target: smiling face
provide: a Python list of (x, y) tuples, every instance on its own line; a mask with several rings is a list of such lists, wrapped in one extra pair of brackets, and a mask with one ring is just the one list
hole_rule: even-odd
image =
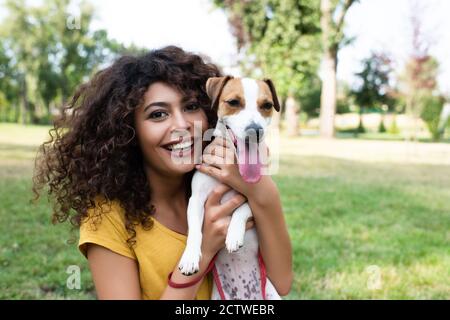
[[(156, 82), (149, 86), (144, 96), (144, 101), (142, 105), (135, 110), (135, 129), (146, 166), (155, 171), (163, 175), (176, 176), (182, 175), (194, 169), (194, 129), (202, 132), (195, 132), (195, 139), (201, 140), (202, 134), (208, 127), (208, 122), (204, 110), (198, 105), (197, 101), (190, 99), (177, 90), (165, 83), (161, 82)], [(195, 144), (201, 146), (201, 142)]]

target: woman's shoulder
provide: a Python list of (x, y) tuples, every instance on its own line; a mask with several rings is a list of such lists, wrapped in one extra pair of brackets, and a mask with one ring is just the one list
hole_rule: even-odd
[(94, 205), (87, 210), (87, 215), (82, 221), (80, 227), (80, 234), (79, 247), (81, 252), (86, 256), (87, 244), (90, 243), (98, 244), (111, 250), (131, 258), (135, 258), (134, 252), (130, 249), (127, 243), (129, 235), (126, 229), (124, 211), (121, 207), (119, 202), (117, 201), (106, 200), (106, 197), (97, 196), (94, 201)]
[(91, 203), (91, 206), (87, 209), (87, 213), (81, 222), (81, 226), (93, 225), (97, 225), (105, 223), (108, 224), (112, 224), (116, 226), (125, 229), (125, 214), (124, 210), (120, 204), (119, 200), (111, 200), (101, 195), (97, 195)]

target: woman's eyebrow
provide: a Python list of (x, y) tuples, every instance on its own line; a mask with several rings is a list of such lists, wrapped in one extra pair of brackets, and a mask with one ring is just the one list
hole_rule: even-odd
[(144, 112), (149, 108), (153, 106), (157, 106), (169, 108), (170, 106), (170, 104), (166, 102), (162, 101), (155, 101), (157, 102), (153, 102), (149, 104), (144, 108)]
[(183, 105), (189, 104), (190, 103), (194, 103), (198, 102), (197, 98), (195, 97), (190, 96), (186, 96), (182, 98), (181, 103)]

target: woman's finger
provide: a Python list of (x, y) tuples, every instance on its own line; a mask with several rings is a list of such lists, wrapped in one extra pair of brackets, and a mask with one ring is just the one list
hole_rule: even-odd
[(254, 227), (255, 225), (254, 221), (252, 219), (251, 221), (247, 221), (246, 224), (246, 230), (248, 230)]
[(215, 148), (215, 144), (214, 146), (211, 142), (209, 145), (207, 145), (203, 151), (203, 154), (213, 154), (213, 149)]
[(230, 139), (222, 137), (216, 137), (211, 144), (211, 145), (215, 145), (222, 146), (226, 148), (230, 148), (232, 149), (234, 148), (234, 144), (230, 141)]
[(223, 157), (227, 151), (227, 149), (222, 146), (218, 145), (216, 145), (211, 147), (209, 154), (210, 153), (211, 155), (215, 155)]
[(245, 197), (241, 194), (237, 194), (233, 196), (233, 197), (221, 204), (221, 207), (224, 213), (224, 215), (230, 214), (239, 207), (247, 201), (246, 197)]
[(211, 155), (215, 155), (228, 158), (234, 158), (235, 152), (235, 150), (230, 148), (225, 147), (221, 145), (208, 145), (203, 152), (203, 155), (209, 154)]
[(209, 195), (206, 201), (205, 206), (215, 205), (219, 205), (222, 198), (224, 194), (230, 190), (232, 188), (224, 184), (220, 184), (213, 189)]
[(196, 165), (196, 169), (201, 172), (210, 176), (220, 181), (221, 175), (221, 169), (215, 167), (210, 165), (204, 164), (199, 164), (201, 165)]
[(226, 159), (222, 157), (216, 155), (204, 154), (202, 158), (203, 162), (209, 165), (214, 166), (218, 168), (221, 168), (225, 163), (226, 165)]

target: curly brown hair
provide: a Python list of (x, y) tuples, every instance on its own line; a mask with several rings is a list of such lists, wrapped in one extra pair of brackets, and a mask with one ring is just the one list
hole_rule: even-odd
[[(44, 187), (48, 187), (48, 197), (53, 201), (53, 223), (63, 222), (69, 219), (74, 228), (79, 227), (84, 218), (88, 218), (88, 209), (96, 209), (100, 203), (101, 212), (95, 215), (96, 220), (100, 219), (104, 204), (111, 205), (111, 201), (117, 200), (125, 212), (125, 226), (130, 236), (128, 240), (129, 245), (134, 245), (136, 233), (134, 228), (140, 224), (145, 230), (153, 226), (150, 217), (154, 212), (150, 197), (149, 184), (142, 165), (143, 156), (138, 144), (134, 124), (134, 110), (143, 103), (143, 96), (152, 83), (160, 81), (167, 83), (187, 96), (195, 98), (205, 111), (211, 128), (217, 120), (216, 115), (210, 108), (210, 100), (206, 93), (205, 85), (208, 78), (222, 75), (220, 69), (214, 64), (205, 62), (201, 56), (186, 52), (179, 47), (169, 46), (139, 56), (122, 56), (109, 67), (95, 74), (91, 80), (79, 87), (50, 132), (50, 140), (40, 146), (35, 164), (33, 192), (38, 200)], [(102, 201), (98, 203), (99, 195)]]

